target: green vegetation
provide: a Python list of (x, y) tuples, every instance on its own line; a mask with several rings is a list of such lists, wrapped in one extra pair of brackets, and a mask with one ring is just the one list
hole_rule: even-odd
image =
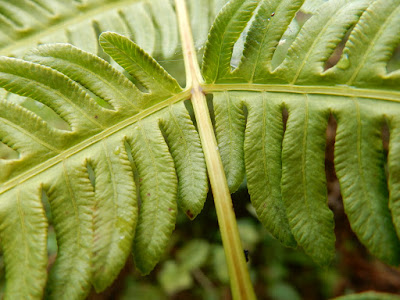
[[(149, 286), (150, 299), (193, 287), (194, 279), (204, 287), (204, 298), (217, 299), (222, 294), (211, 281), (227, 284), (228, 278), (233, 299), (256, 299), (253, 284), (262, 273), (248, 270), (243, 249), (266, 251), (265, 229), (285, 246), (301, 248), (315, 263), (309, 265), (318, 272), (335, 259), (334, 215), (329, 207), (325, 164), (326, 136), (329, 120), (336, 120), (334, 165), (350, 226), (367, 250), (386, 264), (398, 266), (400, 262), (400, 166), (399, 162), (400, 132), (400, 72), (396, 58), (400, 39), (400, 3), (396, 0), (332, 0), (328, 1), (280, 0), (232, 0), (224, 6), (225, 1), (107, 1), (22, 0), (0, 6), (1, 20), (0, 53), (19, 58), (0, 57), (0, 152), (0, 236), (6, 280), (5, 299), (85, 299), (91, 291), (102, 292), (113, 283), (132, 252), (134, 265), (141, 274), (148, 275), (162, 259), (162, 265), (155, 275), (164, 291)], [(222, 241), (210, 240), (194, 235), (184, 241), (171, 241), (177, 220), (185, 216), (191, 221), (201, 214), (209, 189), (212, 193)], [(279, 270), (272, 276), (261, 279), (270, 289), (259, 292), (261, 296), (280, 299), (301, 297)], [(248, 216), (237, 223), (230, 194), (247, 189), (252, 205), (248, 209), (262, 224)], [(145, 294), (146, 285), (127, 287), (125, 297), (135, 293)], [(327, 270), (317, 279), (326, 283), (338, 274)], [(174, 261), (162, 257), (169, 247), (177, 248)], [(285, 250), (269, 258), (286, 264)], [(208, 267), (215, 278), (211, 280), (201, 272)], [(329, 289), (317, 291), (322, 297), (331, 297)], [(353, 297), (379, 297), (372, 293)], [(386, 128), (389, 134), (386, 147), (384, 135)], [(201, 67), (198, 60), (203, 53)]]

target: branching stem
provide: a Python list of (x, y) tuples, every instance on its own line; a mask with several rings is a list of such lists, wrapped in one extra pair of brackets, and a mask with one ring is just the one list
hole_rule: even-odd
[(216, 140), (207, 104), (205, 95), (202, 90), (203, 79), (201, 75), (194, 46), (185, 0), (175, 0), (185, 64), (187, 89), (191, 89), (191, 98), (198, 127), (201, 141), (206, 161), (208, 173), (214, 198), (216, 210), (227, 262), (233, 299), (238, 300), (248, 300), (255, 299), (254, 291), (252, 286), (241, 243), (238, 228), (230, 194)]

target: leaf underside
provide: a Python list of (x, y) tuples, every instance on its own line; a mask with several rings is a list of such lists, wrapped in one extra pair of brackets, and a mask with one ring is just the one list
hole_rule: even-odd
[[(154, 14), (165, 12), (152, 20), (140, 1), (114, 12), (135, 30), (135, 22), (154, 22), (159, 25), (135, 35), (135, 44), (118, 29), (102, 33), (94, 51), (78, 44), (48, 44), (31, 51), (20, 51), (23, 59), (0, 57), (0, 85), (7, 95), (0, 100), (0, 141), (17, 153), (17, 158), (0, 160), (0, 237), (6, 269), (7, 284), (5, 294), (7, 299), (40, 299), (44, 292), (51, 299), (84, 299), (92, 287), (101, 292), (115, 279), (132, 249), (136, 267), (145, 275), (152, 270), (164, 252), (174, 228), (178, 206), (191, 220), (201, 212), (208, 190), (206, 167), (198, 133), (184, 102), (190, 98), (190, 89), (184, 89), (153, 57), (157, 43), (163, 44), (161, 57), (173, 57), (178, 41), (173, 8), (168, 1), (152, 1), (150, 8)], [(230, 191), (236, 191), (246, 176), (248, 189), (259, 219), (274, 236), (287, 246), (300, 246), (320, 265), (331, 263), (335, 253), (334, 219), (328, 206), (324, 160), (328, 119), (332, 116), (336, 119), (335, 168), (340, 184), (345, 210), (353, 230), (370, 252), (388, 264), (400, 264), (400, 116), (400, 70), (387, 73), (386, 66), (400, 40), (400, 3), (396, 0), (331, 0), (312, 11), (313, 15), (300, 29), (295, 16), (305, 2), (300, 0), (231, 0), (219, 13), (208, 36), (202, 66), (203, 90), (212, 95), (215, 132)], [(58, 247), (57, 259), (47, 278), (47, 221), (42, 199), (49, 201)], [(9, 99), (10, 95), (25, 97), (52, 111), (64, 123), (63, 127), (57, 127), (37, 113)], [(82, 6), (47, 0), (42, 6), (53, 9), (69, 6), (71, 16), (78, 10), (90, 10), (90, 1)], [(338, 63), (327, 70), (324, 65), (349, 31), (349, 36)], [(195, 1), (189, 1), (197, 23), (210, 16)], [(381, 127), (388, 124), (390, 136), (387, 160), (384, 153)], [(193, 27), (197, 36), (204, 39), (208, 27)], [(243, 38), (243, 49), (238, 57), (233, 57), (239, 40)], [(6, 9), (26, 9), (22, 0)], [(159, 42), (152, 31), (162, 30)], [(138, 17), (129, 20), (126, 9)], [(14, 31), (8, 38), (22, 38)], [(41, 26), (31, 24), (33, 33)], [(283, 116), (285, 111), (289, 115), (285, 124)], [(95, 24), (107, 24), (100, 18)]]
[(335, 298), (332, 300), (396, 300), (400, 299), (399, 295), (370, 291), (368, 292), (364, 292), (356, 294), (347, 295)]

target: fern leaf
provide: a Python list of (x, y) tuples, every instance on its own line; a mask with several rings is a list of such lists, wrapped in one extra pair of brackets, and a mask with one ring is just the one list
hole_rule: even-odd
[[(150, 54), (154, 53), (159, 45), (156, 45), (157, 29), (155, 24), (154, 24), (152, 16), (149, 11), (144, 5), (137, 5), (133, 6), (130, 6), (120, 13), (122, 17), (127, 23), (129, 28), (132, 32), (132, 35), (134, 38), (135, 43), (139, 45), (145, 52)], [(118, 33), (123, 34), (122, 31)], [(106, 31), (110, 31), (109, 29)]]
[(220, 152), (230, 192), (233, 193), (238, 189), (244, 178), (244, 153), (243, 149), (244, 137), (245, 120), (242, 101), (239, 97), (236, 97), (230, 93), (214, 93), (213, 104), (215, 115), (216, 131), (216, 135), (218, 143), (218, 147)]
[(321, 5), (328, 1), (324, 0), (306, 0), (302, 6), (301, 9), (301, 11), (307, 14), (313, 14), (317, 12)]
[[(292, 84), (301, 84), (318, 83), (323, 84), (324, 76), (320, 76), (324, 69), (324, 64), (332, 53), (336, 45), (342, 40), (348, 29), (352, 26), (359, 20), (360, 16), (368, 6), (370, 1), (361, 1), (338, 1), (328, 2), (320, 8), (319, 12), (304, 25), (297, 38), (292, 45), (285, 60), (277, 70), (281, 77), (286, 77), (286, 81)], [(339, 63), (336, 67), (341, 67)]]
[[(34, 47), (40, 44), (55, 43), (68, 43), (99, 56), (111, 63), (113, 67), (119, 67), (103, 50), (99, 44), (98, 38), (101, 33), (107, 31), (117, 32), (131, 38), (142, 48), (159, 59), (163, 59), (162, 63), (166, 69), (176, 75), (183, 74), (180, 70), (181, 64), (169, 63), (169, 59), (178, 60), (181, 52), (176, 48), (179, 44), (174, 11), (168, 1), (152, 1), (140, 0), (136, 1), (112, 0), (75, 1), (71, 0), (43, 0), (39, 1), (19, 0), (14, 2), (6, 1), (0, 5), (0, 54), (15, 57), (22, 57)], [(223, 0), (216, 2), (216, 6), (208, 4), (208, 0), (195, 1), (202, 7), (210, 7), (209, 15), (201, 14), (193, 7), (191, 11), (193, 28), (202, 27), (203, 34), (195, 35), (196, 44), (200, 47), (205, 43), (204, 30), (208, 31), (209, 27), (221, 5), (228, 0)], [(6, 94), (8, 99), (19, 103), (40, 115), (42, 110), (36, 108), (35, 101), (29, 98)], [(159, 43), (157, 39), (162, 39), (164, 43)], [(173, 27), (166, 28), (166, 24)], [(183, 76), (178, 76), (180, 81)], [(5, 90), (0, 90), (1, 94)], [(162, 18), (166, 19), (160, 22)]]
[(49, 276), (48, 289), (47, 294), (50, 299), (80, 299), (86, 297), (90, 290), (92, 250), (93, 244), (93, 225), (94, 193), (87, 170), (87, 163), (82, 156), (61, 162), (60, 166), (47, 175), (52, 177), (51, 182), (46, 182), (43, 186), (44, 190), (48, 197), (53, 218), (54, 228), (56, 233), (58, 249), (57, 258)]
[(344, 206), (353, 230), (357, 233), (358, 237), (375, 256), (388, 263), (394, 265), (399, 264), (399, 247), (400, 243), (393, 225), (388, 207), (388, 194), (384, 168), (384, 158), (381, 134), (382, 117), (378, 116), (373, 117), (374, 105), (365, 99), (355, 99), (351, 102), (344, 104), (343, 110), (337, 113), (338, 123), (337, 136), (335, 146), (335, 164), (342, 191)]
[(277, 66), (278, 66), (282, 63), (286, 56), (287, 52), (289, 48), (292, 44), (296, 37), (300, 29), (300, 27), (296, 19), (293, 19), (291, 23), (289, 25), (277, 45), (271, 61), (271, 70), (275, 70)]
[[(1, 32), (6, 34), (0, 34), (0, 50), (1, 54), (21, 56), (28, 50), (40, 43), (70, 43), (86, 51), (96, 54), (101, 55), (101, 50), (98, 44), (98, 36), (105, 31), (117, 32), (133, 39), (150, 54), (154, 54), (158, 57), (169, 58), (176, 56), (178, 44), (178, 35), (175, 12), (169, 1), (150, 1), (101, 0), (81, 2), (77, 1), (50, 0), (40, 1), (18, 0), (13, 2), (5, 2), (1, 4), (0, 9), (1, 18), (0, 23)], [(202, 18), (200, 23), (207, 24), (207, 30), (211, 20)], [(199, 0), (200, 4), (209, 6), (205, 0)], [(210, 10), (211, 18), (217, 10)], [(157, 42), (156, 36), (161, 37), (162, 42)]]
[(235, 0), (229, 2), (220, 12), (210, 31), (203, 59), (202, 71), (205, 81), (212, 83), (230, 73), (231, 67), (230, 63), (232, 56), (232, 51), (235, 43), (246, 26), (258, 4), (258, 1), (254, 0)]
[(25, 185), (11, 191), (6, 192), (2, 197), (0, 209), (0, 215), (1, 219), (0, 232), (1, 243), (4, 260), (6, 266), (6, 277), (7, 283), (5, 293), (5, 299), (40, 299), (42, 296), (47, 277), (47, 222), (41, 200), (41, 189), (34, 185)]
[(387, 88), (397, 90), (399, 89), (399, 72), (388, 76), (386, 69), (386, 65), (390, 58), (395, 48), (400, 42), (399, 31), (400, 33), (400, 9), (398, 1), (379, 1), (373, 2), (363, 14), (350, 35), (348, 43), (343, 51), (343, 55), (334, 72), (333, 71), (327, 72), (328, 76), (340, 84), (345, 84), (350, 86)]
[(372, 291), (369, 291), (365, 292), (337, 297), (331, 300), (396, 300), (400, 299), (400, 297), (396, 295), (387, 293), (376, 292)]
[[(40, 47), (26, 56), (31, 62), (18, 59), (2, 58), (0, 78), (0, 85), (8, 91), (40, 101), (69, 123), (69, 130), (55, 129), (37, 115), (15, 104), (0, 100), (0, 105), (7, 110), (0, 111), (0, 140), (19, 152), (19, 159), (2, 161), (2, 191), (16, 191), (15, 183), (28, 184), (42, 189), (49, 201), (58, 245), (57, 259), (51, 271), (47, 287), (47, 298), (52, 299), (81, 299), (86, 297), (92, 286), (99, 292), (111, 284), (124, 264), (133, 244), (138, 268), (144, 273), (150, 272), (163, 253), (175, 225), (178, 200), (181, 207), (190, 218), (194, 218), (202, 209), (207, 193), (208, 185), (205, 164), (198, 134), (183, 103), (173, 104), (188, 98), (188, 92), (175, 95), (182, 90), (174, 79), (136, 45), (125, 40), (128, 45), (138, 51), (129, 53), (130, 60), (138, 62), (140, 76), (153, 88), (146, 93), (141, 91), (121, 73), (111, 67), (109, 63), (93, 55), (66, 44), (49, 45)], [(42, 290), (45, 281), (34, 280), (21, 293), (37, 293)], [(137, 168), (140, 185), (140, 211), (137, 213), (136, 192), (133, 168)], [(20, 284), (13, 272), (15, 261), (6, 264), (11, 288), (16, 284)], [(2, 234), (8, 242), (9, 228), (7, 224), (16, 220), (4, 218)], [(31, 260), (41, 265), (47, 265), (44, 257)], [(46, 229), (37, 226), (37, 232), (46, 235)], [(155, 82), (165, 82), (162, 90)], [(17, 267), (29, 270), (29, 266), (22, 265)], [(10, 199), (10, 205), (17, 203), (15, 199)], [(29, 218), (20, 222), (32, 222)], [(157, 219), (153, 227), (148, 225)], [(38, 242), (37, 247), (43, 253)]]
[(150, 121), (139, 121), (137, 125), (134, 129), (134, 139), (129, 142), (132, 148), (132, 153), (138, 172), (140, 187), (140, 194), (141, 200), (140, 211), (133, 251), (135, 263), (137, 267), (143, 274), (147, 274), (154, 268), (165, 248), (168, 242), (175, 225), (177, 209), (177, 179), (172, 158), (159, 127), (158, 119)]
[[(41, 298), (46, 281), (46, 220), (41, 199), (48, 197), (58, 244), (58, 254), (47, 284), (47, 297), (51, 299), (84, 299), (92, 287), (101, 292), (117, 277), (132, 247), (135, 264), (143, 274), (149, 273), (162, 256), (175, 226), (178, 205), (191, 219), (201, 212), (208, 189), (206, 169), (199, 136), (183, 101), (190, 99), (190, 86), (183, 90), (178, 83), (145, 49), (162, 58), (176, 57), (179, 51), (174, 8), (169, 1), (140, 1), (127, 5), (122, 1), (101, 0), (82, 3), (55, 0), (0, 2), (0, 27), (7, 35), (0, 33), (0, 51), (22, 57), (31, 44), (42, 42), (69, 42), (85, 50), (66, 44), (45, 45), (25, 55), (23, 59), (0, 57), (0, 86), (5, 97), (0, 103), (0, 141), (17, 152), (17, 159), (0, 159), (0, 235), (6, 267), (6, 298)], [(216, 136), (230, 190), (234, 192), (246, 176), (251, 200), (260, 220), (273, 235), (288, 246), (300, 246), (319, 264), (328, 264), (334, 254), (333, 216), (327, 204), (324, 164), (325, 134), (329, 116), (336, 117), (338, 125), (335, 148), (335, 166), (341, 187), (345, 210), (353, 230), (371, 253), (389, 264), (399, 265), (399, 177), (398, 162), (400, 71), (387, 72), (386, 65), (400, 39), (400, 3), (396, 0), (342, 0), (320, 1), (311, 18), (300, 28), (295, 21), (296, 13), (314, 1), (288, 0), (232, 0), (224, 7), (212, 26), (205, 48), (199, 90), (213, 95)], [(38, 103), (68, 124), (64, 130), (54, 127), (40, 115), (14, 102)], [(349, 32), (349, 37), (339, 62), (327, 71), (324, 64)], [(387, 185), (381, 128), (384, 121), (390, 125)], [(200, 11), (201, 4), (191, 1), (193, 21), (213, 16), (211, 5)], [(138, 22), (129, 18), (131, 12), (150, 29), (139, 28)], [(195, 34), (204, 39), (205, 25)], [(289, 115), (285, 126), (282, 114), (285, 108)], [(213, 1), (213, 6), (221, 7), (225, 0)], [(54, 22), (59, 28), (44, 29)], [(131, 38), (144, 44), (135, 44)], [(240, 42), (244, 49), (238, 52)], [(16, 45), (6, 46), (16, 40)]]
[[(246, 15), (246, 23), (250, 18), (249, 9), (233, 1), (224, 11), (236, 4), (234, 12), (220, 14), (212, 28), (203, 61), (203, 74), (206, 81), (206, 91), (212, 92), (217, 99), (220, 91), (230, 91), (229, 94), (249, 99), (243, 104), (249, 112), (246, 130), (252, 140), (245, 136), (245, 160), (249, 191), (259, 218), (274, 235), (285, 243), (293, 246), (292, 234), (298, 244), (319, 263), (326, 264), (334, 257), (333, 217), (327, 206), (324, 167), (325, 130), (329, 114), (333, 114), (338, 122), (335, 150), (336, 171), (341, 185), (345, 207), (351, 226), (363, 244), (375, 255), (385, 262), (395, 265), (399, 263), (398, 246), (399, 241), (392, 219), (397, 229), (397, 184), (389, 173), (390, 211), (387, 198), (388, 193), (384, 169), (381, 129), (385, 117), (394, 126), (391, 133), (397, 133), (395, 117), (391, 117), (398, 107), (378, 100), (399, 101), (399, 81), (398, 71), (387, 75), (386, 64), (399, 40), (399, 2), (367, 1), (346, 1), (338, 0), (324, 3), (304, 25), (291, 45), (284, 60), (276, 66), (272, 66), (275, 46), (279, 49), (295, 13), (302, 6), (302, 1), (292, 1), (280, 7), (281, 1), (261, 1), (254, 19), (249, 25), (243, 52), (238, 66), (233, 71), (227, 62), (221, 74), (219, 61), (230, 62), (233, 48), (244, 28), (243, 24), (236, 30), (230, 29), (229, 24)], [(265, 152), (258, 143), (260, 136), (263, 146), (265, 128), (281, 128), (281, 106), (287, 107), (289, 114), (287, 128), (283, 135), (271, 136)], [(352, 30), (342, 56), (337, 65), (325, 71), (325, 63), (348, 30)], [(270, 159), (261, 160), (259, 153), (273, 154), (276, 146), (276, 153), (273, 160), (281, 162), (274, 170), (277, 181), (273, 181), (266, 171), (262, 176), (261, 167)], [(274, 115), (270, 118), (259, 116), (257, 123), (253, 122), (256, 110), (263, 106), (262, 101), (254, 104), (266, 92), (266, 103), (276, 103), (276, 109), (269, 108)], [(222, 39), (214, 38), (213, 34), (224, 32), (217, 25), (234, 34), (226, 48)], [(389, 165), (396, 177), (395, 156), (391, 149)], [(275, 199), (280, 199), (282, 195), (281, 209), (274, 208)], [(217, 52), (218, 47), (225, 49), (220, 56), (207, 54)], [(278, 218), (276, 212), (269, 217), (269, 210), (279, 210), (282, 217)], [(251, 91), (262, 94), (249, 96), (248, 92), (238, 91)], [(222, 125), (216, 125), (216, 132), (223, 131)], [(371, 89), (378, 86), (386, 91)], [(282, 150), (278, 147), (283, 136)], [(380, 109), (372, 109), (373, 105), (378, 105)], [(276, 228), (287, 228), (281, 232)], [(391, 141), (392, 150), (396, 147)]]
[[(12, 164), (5, 160), (0, 160), (0, 166), (2, 171), (0, 174), (0, 182), (2, 183), (22, 172), (36, 165), (44, 159), (48, 159), (60, 152), (65, 145), (63, 139), (55, 129), (51, 127), (37, 116), (31, 112), (13, 103), (4, 101), (0, 101), (0, 140), (18, 153), (18, 159), (14, 160)], [(19, 121), (24, 119), (24, 123)]]
[(66, 76), (50, 68), (20, 60), (17, 60), (4, 57), (0, 59), (0, 84), (5, 89), (21, 96), (26, 96), (44, 104), (51, 108), (70, 124), (71, 128), (74, 130), (78, 128), (80, 132), (92, 133), (104, 129), (104, 124), (110, 121), (111, 115), (107, 110), (97, 106), (96, 102), (92, 99), (74, 81), (68, 80)]
[(400, 144), (398, 143), (400, 136), (400, 130), (399, 132), (400, 125), (399, 121), (394, 114), (394, 116), (389, 117), (389, 128), (391, 138), (389, 143), (388, 164), (389, 177), (388, 180), (388, 185), (390, 193), (389, 196), (389, 207), (391, 211), (393, 223), (395, 227), (398, 236), (400, 236), (400, 218), (396, 217), (400, 215), (399, 207), (400, 203), (400, 193), (399, 195), (400, 187), (400, 183), (397, 179), (400, 175), (399, 171), (400, 171), (398, 162), (400, 158), (399, 157), (399, 148)]
[(271, 70), (271, 61), (275, 50), (283, 34), (288, 27), (298, 9), (302, 5), (303, 1), (295, 1), (290, 0), (286, 1), (262, 1), (255, 17), (248, 32), (241, 61), (237, 69), (233, 72), (232, 76), (244, 77), (244, 80), (248, 82), (257, 82), (257, 78), (263, 78), (264, 83)]
[(327, 197), (325, 173), (325, 134), (329, 115), (329, 111), (321, 105), (321, 99), (316, 96), (304, 95), (302, 100), (296, 95), (281, 95), (287, 107), (289, 116), (282, 146), (282, 197), (285, 204), (287, 215), (292, 232), (299, 245), (319, 264), (326, 265), (331, 262), (335, 254), (335, 242), (333, 214), (327, 206)]
[(164, 57), (171, 57), (175, 52), (177, 48), (178, 44), (178, 34), (176, 17), (170, 1), (157, 0), (153, 0), (151, 7), (154, 11), (159, 12), (163, 12), (158, 14), (158, 18), (156, 20), (156, 25), (161, 32), (162, 40), (161, 38), (160, 44), (163, 45), (163, 53), (162, 53)]
[(125, 147), (125, 141), (121, 142), (120, 137), (101, 142), (102, 151), (98, 151), (99, 155), (91, 158), (88, 162), (93, 169), (95, 177), (94, 184), (95, 199), (93, 217), (94, 238), (93, 243), (93, 263), (92, 268), (93, 280), (92, 278), (93, 285), (98, 292), (102, 291), (112, 283), (124, 265), (127, 258), (130, 252), (136, 226), (137, 217), (136, 188), (129, 159)]
[(178, 179), (178, 204), (181, 209), (190, 219), (194, 219), (200, 212), (204, 205), (208, 190), (208, 181), (204, 157), (201, 147), (200, 139), (192, 122), (190, 116), (183, 103), (177, 103), (176, 105), (168, 107), (164, 117), (161, 121), (161, 127), (165, 135), (167, 143), (174, 161)]
[[(164, 93), (172, 94), (181, 91), (181, 89), (175, 79), (174, 79), (153, 59), (149, 56), (138, 46), (127, 38), (117, 34), (108, 32), (102, 34), (100, 37), (100, 42), (104, 50), (120, 65), (132, 76), (141, 83), (144, 87), (153, 92), (159, 92), (161, 88)], [(163, 77), (158, 75), (163, 73)]]
[(295, 246), (296, 242), (291, 231), (282, 197), (281, 185), (282, 171), (282, 159), (281, 161), (283, 131), (282, 112), (282, 105), (272, 97), (268, 101), (266, 95), (258, 93), (250, 94), (241, 94), (242, 98), (247, 100), (246, 105), (248, 112), (244, 144), (244, 152), (245, 158), (248, 189), (250, 194), (252, 203), (256, 210), (258, 217), (265, 227), (277, 238), (284, 244), (288, 246)]
[(24, 59), (43, 65), (45, 65), (62, 73), (81, 85), (91, 94), (93, 98), (100, 98), (97, 102), (107, 108), (121, 110), (123, 107), (127, 114), (137, 114), (142, 109), (133, 103), (129, 97), (138, 98), (140, 92), (133, 83), (120, 73), (111, 67), (107, 62), (92, 54), (83, 51), (68, 44), (52, 44), (42, 46), (33, 51), (25, 56)]

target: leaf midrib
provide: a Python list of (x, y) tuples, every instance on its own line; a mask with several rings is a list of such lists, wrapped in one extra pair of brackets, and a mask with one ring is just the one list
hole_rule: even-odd
[(354, 97), (396, 102), (400, 102), (400, 91), (395, 91), (372, 89), (357, 88), (345, 85), (331, 86), (306, 85), (276, 84), (245, 84), (247, 83), (239, 84), (235, 83), (231, 84), (221, 84), (216, 83), (212, 84), (201, 84), (203, 92), (207, 93), (229, 91), (278, 92), (284, 93), (307, 94), (318, 94), (345, 97)]
[(41, 38), (49, 36), (57, 31), (82, 22), (86, 20), (90, 20), (93, 16), (101, 14), (103, 12), (107, 12), (111, 11), (115, 9), (126, 7), (127, 5), (142, 1), (143, 2), (148, 2), (148, 0), (120, 0), (122, 1), (113, 2), (102, 5), (98, 7), (94, 6), (81, 13), (83, 14), (75, 14), (75, 16), (66, 19), (61, 21), (55, 25), (51, 25), (45, 29), (38, 30), (34, 33), (23, 38), (13, 41), (10, 46), (0, 48), (0, 55), (4, 56), (8, 56), (16, 50), (25, 48), (29, 45), (36, 44)]
[[(304, 94), (316, 94), (329, 95), (343, 97), (356, 97), (396, 102), (400, 102), (400, 92), (384, 90), (355, 88), (348, 86), (300, 86), (285, 84), (200, 84), (204, 93), (211, 93), (219, 91), (256, 91)], [(188, 88), (183, 91), (139, 113), (116, 124), (93, 136), (70, 148), (42, 163), (4, 183), (0, 189), (0, 194), (5, 192), (26, 181), (31, 178), (36, 176), (67, 158), (77, 153), (133, 124), (139, 120), (147, 117), (158, 111), (163, 109), (172, 104), (185, 100), (190, 99), (192, 89)]]

